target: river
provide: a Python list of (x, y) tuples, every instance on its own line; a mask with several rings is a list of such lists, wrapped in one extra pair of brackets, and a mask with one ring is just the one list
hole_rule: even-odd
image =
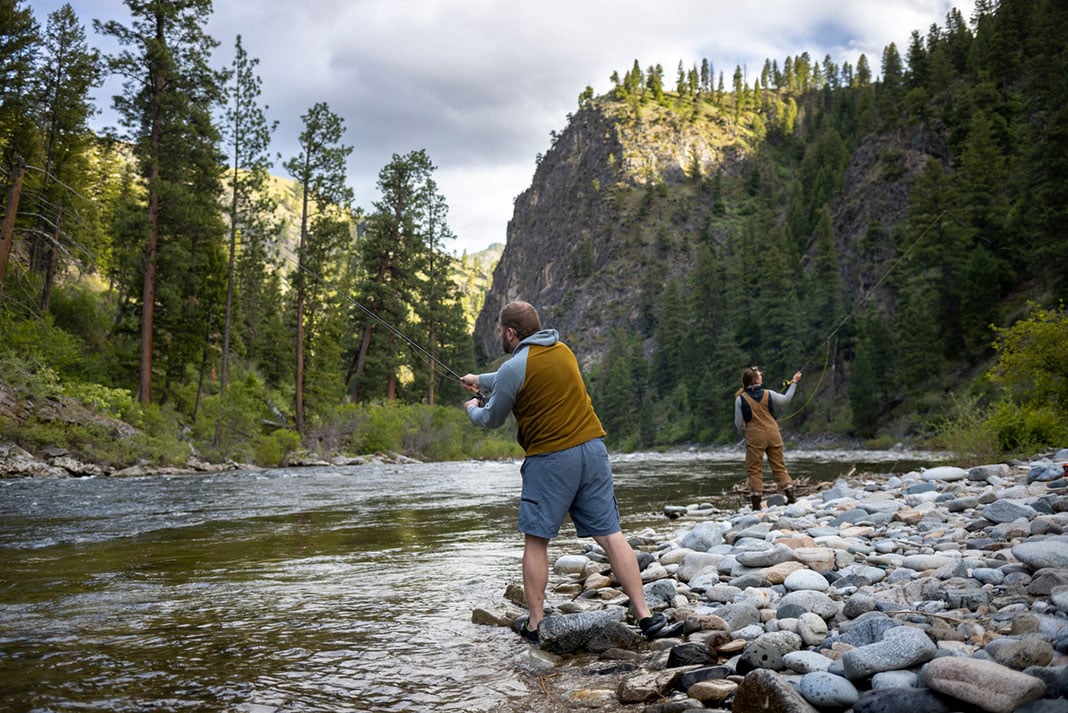
[[(509, 630), (470, 623), (474, 607), (499, 608), (506, 585), (520, 581), (521, 538), (514, 530), (520, 481), (517, 462), (462, 462), (238, 471), (200, 475), (134, 478), (30, 479), (0, 481), (0, 707), (7, 711), (234, 711), (245, 713), (336, 711), (535, 711), (540, 690), (513, 662), (524, 645)], [(649, 526), (666, 536), (687, 522), (666, 520), (662, 507), (710, 501), (733, 507), (721, 496), (743, 477), (739, 451), (694, 451), (684, 453), (613, 456), (616, 487), (625, 534)], [(833, 479), (851, 470), (889, 473), (945, 462), (940, 454), (882, 451), (787, 451), (791, 474), (816, 481)], [(550, 559), (582, 550), (569, 522), (550, 548)]]

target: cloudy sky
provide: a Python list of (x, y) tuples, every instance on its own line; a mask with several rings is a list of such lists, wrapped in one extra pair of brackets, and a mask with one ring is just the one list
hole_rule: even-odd
[[(680, 59), (688, 69), (707, 58), (729, 88), (735, 65), (746, 68), (751, 82), (768, 58), (779, 61), (806, 51), (818, 62), (828, 53), (836, 64), (855, 63), (863, 52), (877, 73), (884, 47), (893, 41), (904, 56), (913, 29), (925, 34), (933, 23), (944, 27), (947, 12), (955, 6), (970, 20), (975, 0), (756, 0), (749, 2), (710, 0), (216, 0), (207, 32), (219, 42), (214, 63), (230, 66), (237, 34), (250, 57), (257, 58), (269, 120), (279, 121), (273, 148), (285, 160), (296, 155), (302, 115), (314, 104), (325, 101), (346, 123), (345, 143), (354, 147), (348, 167), (357, 205), (369, 210), (377, 197), (377, 176), (393, 156), (424, 148), (437, 168), (435, 178), (450, 208), (449, 223), (457, 238), (449, 247), (455, 252), (478, 250), (505, 239), (514, 198), (530, 184), (537, 154), (548, 150), (551, 131), (561, 131), (587, 84), (599, 95), (611, 89), (611, 72), (625, 73), (637, 58), (642, 68), (661, 63), (672, 86)], [(92, 31), (92, 19), (130, 21), (123, 0), (70, 0), (94, 47), (110, 53), (116, 47)], [(109, 97), (120, 89), (112, 82), (100, 90), (95, 128), (116, 124)], [(62, 0), (28, 0), (40, 25)], [(273, 172), (286, 176), (280, 161)]]

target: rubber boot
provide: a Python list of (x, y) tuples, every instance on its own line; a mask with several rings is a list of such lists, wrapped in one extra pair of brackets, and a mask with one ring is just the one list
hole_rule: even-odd
[(796, 494), (792, 486), (788, 486), (783, 491), (786, 498), (787, 503), (790, 504), (796, 503), (797, 499)]
[(750, 495), (751, 505), (753, 510), (761, 510), (761, 505), (762, 493), (753, 493)]

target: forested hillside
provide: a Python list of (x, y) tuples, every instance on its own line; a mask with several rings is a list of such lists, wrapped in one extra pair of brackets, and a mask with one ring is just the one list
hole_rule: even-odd
[[(95, 33), (112, 39), (122, 49), (107, 57), (89, 45), (85, 22), (69, 4), (42, 18), (24, 0), (0, 0), (0, 180), (5, 188), (0, 256), (0, 376), (5, 382), (0, 434), (25, 446), (69, 445), (87, 451), (86, 442), (108, 440), (108, 433), (74, 433), (51, 417), (44, 424), (33, 400), (72, 398), (133, 423), (162, 441), (88, 456), (120, 462), (141, 456), (167, 461), (188, 456), (183, 440), (213, 457), (267, 460), (300, 448), (331, 452), (394, 449), (447, 458), (464, 454), (458, 378), (446, 365), (474, 363), (470, 332), (499, 248), (482, 255), (453, 255), (447, 204), (434, 179), (436, 166), (422, 148), (394, 157), (379, 173), (380, 200), (358, 209), (346, 176), (345, 120), (320, 101), (302, 114), (298, 153), (280, 159), (287, 178), (272, 176), (271, 138), (276, 126), (261, 103), (257, 60), (244, 52), (240, 36), (225, 54), (203, 29), (211, 11), (210, 0), (129, 4), (129, 23), (93, 21)], [(113, 136), (96, 136), (87, 126), (97, 107), (89, 100), (106, 75), (123, 79), (123, 93), (113, 100), (122, 124)], [(395, 411), (376, 427), (375, 404), (425, 404), (426, 411)], [(451, 413), (437, 416), (433, 406), (444, 399)], [(233, 58), (225, 68), (212, 64), (220, 54)]]
[[(712, 60), (680, 61), (673, 76), (658, 65), (620, 68), (607, 95), (583, 91), (575, 114), (541, 160), (530, 189), (518, 197), (505, 250), (475, 336), (487, 358), (497, 352), (491, 325), (502, 302), (518, 297), (534, 302), (574, 348), (588, 370), (598, 409), (615, 443), (639, 448), (735, 440), (731, 406), (743, 368), (756, 364), (779, 382), (801, 368), (806, 377), (784, 425), (793, 436), (928, 437), (953, 431), (956, 443), (987, 439), (993, 450), (1064, 438), (1068, 387), (1068, 342), (1000, 332), (1027, 316), (1042, 315), (1018, 324), (1065, 325), (1062, 301), (1068, 292), (1068, 51), (1068, 11), (1061, 2), (980, 2), (972, 19), (950, 11), (945, 26), (916, 31), (875, 58), (861, 57), (855, 66), (809, 55), (770, 59), (748, 84), (740, 67), (717, 71)], [(1050, 375), (1050, 390), (1006, 392), (994, 344), (1016, 339)]]
[[(0, 0), (0, 438), (36, 451), (56, 445), (98, 460), (180, 462), (190, 455), (276, 464), (297, 451), (327, 453), (399, 450), (431, 459), (514, 453), (505, 432), (492, 442), (465, 423), (455, 372), (498, 356), (491, 326), (501, 302), (518, 296), (534, 302), (577, 350), (614, 446), (643, 448), (733, 441), (730, 404), (742, 368), (756, 362), (769, 375), (806, 374), (787, 433), (808, 437), (941, 436), (949, 446), (1028, 450), (1068, 438), (1064, 297), (1068, 288), (1068, 8), (1053, 0), (980, 2), (972, 19), (951, 11), (944, 27), (929, 27), (852, 66), (829, 56), (769, 58), (758, 76), (685, 58), (673, 83), (660, 65), (619, 68), (606, 95), (582, 90), (577, 110), (539, 158), (531, 187), (517, 198), (504, 252), (456, 256), (435, 164), (423, 148), (396, 155), (378, 174), (379, 200), (359, 208), (347, 183), (345, 119), (320, 101), (301, 114), (299, 149), (276, 165), (270, 151), (276, 124), (261, 104), (257, 60), (204, 34), (211, 2), (130, 3), (130, 21), (93, 24), (121, 49), (106, 57), (90, 45), (85, 22), (70, 5), (41, 18), (25, 0)], [(123, 80), (115, 135), (91, 132), (92, 96), (107, 75)], [(101, 418), (65, 421), (58, 404), (82, 404)], [(137, 427), (115, 429), (114, 417)]]

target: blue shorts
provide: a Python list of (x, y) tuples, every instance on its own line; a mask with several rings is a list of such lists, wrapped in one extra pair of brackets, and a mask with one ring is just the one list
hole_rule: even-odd
[(603, 438), (596, 438), (585, 443), (562, 451), (526, 457), (521, 467), (522, 487), (518, 529), (522, 533), (548, 539), (556, 538), (565, 517), (570, 514), (579, 537), (594, 537), (612, 534), (621, 530), (611, 468)]

